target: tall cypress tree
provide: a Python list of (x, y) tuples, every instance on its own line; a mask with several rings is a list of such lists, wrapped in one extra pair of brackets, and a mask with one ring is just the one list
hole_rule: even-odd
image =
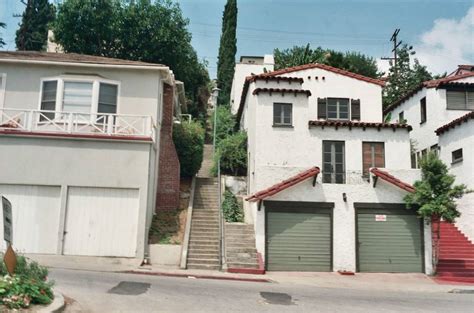
[(222, 31), (219, 50), (218, 61), (217, 76), (218, 86), (221, 90), (219, 94), (218, 104), (229, 104), (232, 83), (235, 67), (235, 57), (237, 49), (236, 29), (237, 27), (237, 0), (228, 0), (225, 6), (223, 15), (222, 26)]
[[(0, 48), (4, 46), (5, 44), (5, 43), (2, 37), (1, 36), (1, 32), (0, 34)], [(3, 28), (7, 27), (6, 26), (6, 24), (2, 22), (0, 22), (0, 29)]]
[(47, 43), (48, 25), (54, 18), (54, 6), (47, 1), (49, 0), (28, 0), (25, 10), (22, 16), (20, 27), (17, 31), (15, 40), (18, 51), (19, 50), (41, 51), (45, 49)]

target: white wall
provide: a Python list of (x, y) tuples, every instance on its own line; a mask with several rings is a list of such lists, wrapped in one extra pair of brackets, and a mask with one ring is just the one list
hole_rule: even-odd
[[(474, 172), (474, 122), (471, 118), (469, 121), (460, 125), (450, 129), (439, 136), (439, 143), (441, 148), (440, 153), (440, 157), (443, 162), (449, 166), (450, 173), (456, 176), (456, 184), (465, 184), (470, 190), (474, 190), (474, 182), (473, 178)], [(474, 193), (469, 193), (457, 202), (459, 211), (461, 212), (461, 216), (456, 221), (456, 226), (472, 241), (474, 241)], [(452, 152), (461, 148), (463, 149), (463, 162), (452, 164)]]
[(241, 96), (244, 83), (246, 77), (255, 74), (261, 74), (265, 72), (265, 71), (270, 72), (274, 70), (274, 63), (272, 55), (265, 55), (263, 64), (236, 63), (234, 75), (232, 83), (231, 96), (230, 102), (231, 106), (231, 113), (236, 114), (240, 104)]
[[(434, 131), (438, 128), (469, 112), (466, 110), (447, 110), (446, 97), (446, 89), (424, 88), (407, 100), (404, 103), (392, 110), (391, 117), (391, 122), (398, 122), (399, 112), (404, 111), (404, 117), (408, 124), (414, 128), (410, 134), (410, 138), (415, 141), (415, 150), (420, 151), (424, 149), (428, 149), (433, 145), (438, 144), (438, 138)], [(426, 97), (426, 112), (427, 118), (425, 123), (421, 124), (420, 101), (424, 97)], [(474, 82), (474, 77), (464, 78), (455, 82)]]

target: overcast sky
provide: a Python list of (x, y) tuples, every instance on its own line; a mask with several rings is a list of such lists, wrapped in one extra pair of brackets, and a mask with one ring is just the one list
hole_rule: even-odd
[[(260, 55), (272, 53), (274, 48), (284, 48), (311, 43), (313, 47), (321, 46), (342, 51), (352, 50), (361, 52), (377, 58), (391, 55), (390, 36), (395, 28), (401, 28), (399, 36), (401, 40), (414, 46), (421, 63), (436, 73), (453, 70), (457, 64), (474, 64), (474, 0), (305, 0), (238, 0), (238, 45), (237, 60), (240, 55)], [(179, 0), (184, 15), (190, 20), (189, 28), (193, 36), (193, 44), (200, 58), (208, 60), (211, 77), (215, 77), (218, 47), (221, 28), (222, 13), (226, 0)], [(3, 31), (3, 36), (7, 43), (6, 49), (15, 50), (14, 35), (19, 19), (11, 17), (13, 13), (22, 13), (23, 7), (19, 0), (0, 0), (0, 20), (7, 22), (7, 29)], [(383, 70), (388, 66), (387, 61), (380, 61), (379, 65)]]

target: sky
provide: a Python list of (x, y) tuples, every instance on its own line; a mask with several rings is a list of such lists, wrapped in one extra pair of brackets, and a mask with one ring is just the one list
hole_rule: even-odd
[[(392, 44), (389, 40), (395, 28), (400, 28), (399, 39), (413, 46), (421, 63), (434, 73), (450, 72), (459, 64), (474, 64), (474, 0), (238, 0), (237, 51), (236, 60), (242, 55), (258, 55), (271, 54), (275, 48), (283, 49), (309, 43), (314, 47), (331, 48), (340, 51), (358, 51), (376, 58), (381, 71), (388, 69), (388, 62), (380, 60), (381, 57), (392, 56)], [(211, 78), (215, 78), (217, 68), (216, 64), (221, 30), (222, 14), (226, 0), (178, 0), (184, 15), (190, 20), (189, 29), (193, 36), (192, 43), (198, 54), (199, 58), (207, 61)], [(7, 29), (1, 30), (7, 45), (4, 49), (15, 50), (14, 34), (20, 19), (12, 17), (12, 13), (22, 13), (23, 7), (19, 0), (0, 0), (0, 21), (7, 22)]]

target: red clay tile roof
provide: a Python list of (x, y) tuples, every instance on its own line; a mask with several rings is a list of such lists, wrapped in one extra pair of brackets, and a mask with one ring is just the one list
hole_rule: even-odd
[(415, 191), (415, 188), (411, 185), (400, 180), (394, 176), (385, 171), (383, 171), (377, 168), (372, 168), (370, 171), (371, 173), (380, 178), (406, 191), (411, 192), (411, 193)]
[(253, 92), (252, 94), (257, 95), (262, 92), (266, 92), (271, 94), (274, 93), (283, 93), (281, 94), (288, 93), (294, 93), (295, 95), (300, 94), (306, 94), (308, 97), (311, 96), (311, 92), (308, 90), (295, 89), (277, 88), (256, 88)]
[(379, 129), (384, 128), (390, 128), (394, 130), (394, 131), (399, 128), (406, 129), (409, 131), (413, 130), (411, 126), (406, 124), (392, 123), (368, 122), (351, 121), (337, 120), (314, 120), (309, 122), (309, 127), (313, 127), (320, 126), (324, 128), (326, 126), (335, 127), (336, 129), (339, 127), (348, 127), (350, 130), (352, 127), (361, 128), (375, 128)]
[(97, 64), (111, 65), (134, 66), (161, 67), (165, 65), (144, 62), (119, 59), (104, 57), (80, 54), (72, 53), (55, 53), (31, 51), (0, 51), (0, 60), (14, 60), (52, 62), (74, 63)]
[(406, 94), (401, 98), (388, 106), (382, 111), (384, 115), (388, 113), (397, 107), (417, 93), (424, 88), (437, 88), (446, 84), (460, 79), (474, 76), (474, 72), (467, 73), (456, 75), (434, 80), (426, 81), (422, 83), (418, 86)]
[(474, 111), (472, 111), (442, 126), (435, 130), (435, 132), (438, 136), (450, 130), (450, 129), (463, 124), (473, 119), (474, 119)]
[(310, 69), (317, 68), (329, 71), (338, 74), (346, 76), (360, 80), (370, 83), (376, 84), (383, 87), (386, 83), (382, 80), (373, 78), (354, 73), (338, 68), (323, 64), (315, 63), (311, 63), (313, 64), (308, 64), (292, 67), (287, 68), (257, 75), (258, 76), (262, 77), (275, 76), (295, 72)]
[(290, 77), (272, 76), (268, 76), (255, 75), (251, 76), (245, 77), (247, 78), (245, 79), (251, 82), (255, 82), (256, 80), (275, 81), (279, 82), (280, 81), (285, 81), (290, 83), (291, 85), (291, 82), (298, 82), (301, 84), (304, 82), (303, 78), (297, 77)]
[(268, 188), (258, 192), (246, 198), (246, 200), (252, 202), (265, 199), (266, 198), (276, 194), (307, 179), (315, 176), (320, 173), (320, 167), (313, 167), (309, 169), (287, 179)]

